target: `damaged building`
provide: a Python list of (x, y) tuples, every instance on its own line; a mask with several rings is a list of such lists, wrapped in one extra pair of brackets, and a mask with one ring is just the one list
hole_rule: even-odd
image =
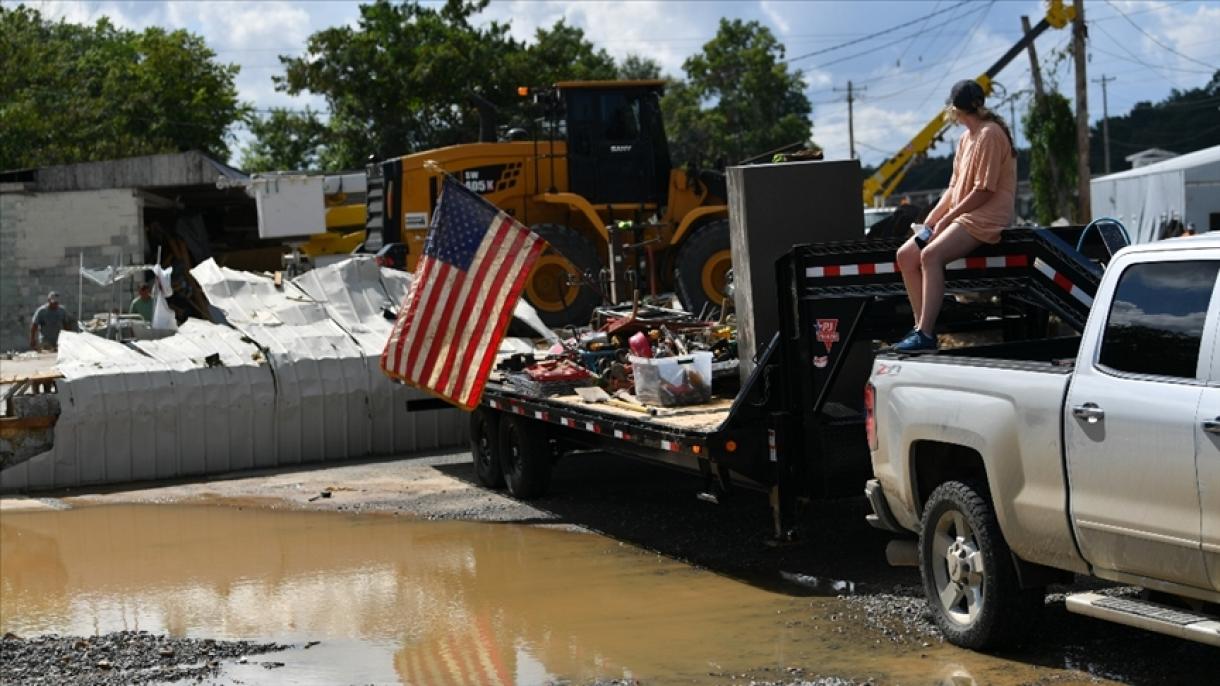
[(186, 152), (0, 172), (0, 350), (21, 350), (27, 347), (31, 315), (50, 291), (58, 291), (67, 310), (86, 319), (130, 302), (136, 283), (130, 280), (120, 293), (81, 282), (80, 266), (97, 269), (122, 264), (153, 264), (159, 253), (163, 266), (175, 266), (175, 306), (186, 315), (206, 316), (207, 305), (198, 286), (188, 276), (189, 269), (214, 257), (219, 265), (240, 269), (277, 269), (281, 261), (281, 242), (259, 239), (256, 203), (242, 188), (249, 175), (196, 151)]

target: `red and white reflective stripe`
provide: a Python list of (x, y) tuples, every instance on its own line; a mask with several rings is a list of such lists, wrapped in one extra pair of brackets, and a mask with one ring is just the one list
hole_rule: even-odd
[(547, 413), (542, 411), (534, 411), (533, 414), (535, 418), (540, 420), (547, 421), (548, 417)]
[(519, 415), (525, 415), (525, 408), (520, 405), (513, 405), (512, 408), (513, 412)]
[[(889, 274), (900, 272), (895, 262), (882, 262), (880, 263), (866, 263), (842, 265), (831, 265), (808, 267), (805, 272), (808, 278), (819, 278)], [(1025, 255), (1008, 255), (1006, 256), (972, 257), (956, 260), (946, 265), (946, 270), (973, 270), (991, 268), (1017, 268), (1029, 266), (1029, 257)]]
[(597, 433), (601, 432), (600, 426), (593, 422), (585, 422), (585, 430), (590, 432)]
[(661, 445), (662, 449), (669, 451), (676, 452), (680, 451), (681, 448), (679, 443), (672, 441), (661, 439)]
[(619, 439), (630, 440), (631, 436), (627, 433), (619, 429), (614, 429), (613, 432), (614, 437)]
[(1090, 296), (1077, 286), (1066, 276), (1054, 270), (1051, 266), (1041, 259), (1035, 259), (1034, 264), (1035, 269), (1053, 282), (1062, 289), (1087, 306), (1091, 307), (1093, 303), (1093, 297)]
[(1029, 266), (1029, 258), (1025, 255), (1008, 255), (1006, 256), (969, 257), (953, 261), (946, 265), (946, 270), (974, 270), (990, 268), (1013, 268)]
[(576, 424), (575, 420), (571, 418), (567, 417), (560, 417), (560, 423), (566, 427), (575, 428)]
[(895, 274), (898, 270), (895, 262), (886, 262), (882, 263), (868, 263), (841, 265), (827, 265), (807, 268), (806, 273), (807, 277), (814, 278), (884, 274)]
[(776, 431), (771, 427), (768, 431), (768, 449), (770, 462), (777, 462)]
[(490, 400), (489, 402), (489, 406), (494, 409), (499, 409), (501, 406), (499, 402), (495, 400)]

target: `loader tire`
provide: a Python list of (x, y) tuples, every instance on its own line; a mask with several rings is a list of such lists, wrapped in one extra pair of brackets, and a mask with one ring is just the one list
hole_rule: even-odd
[(511, 495), (524, 501), (545, 495), (549, 487), (553, 463), (551, 446), (548, 438), (545, 424), (534, 420), (512, 415), (504, 415), (499, 423), (500, 457), (504, 480)]
[(675, 280), (680, 298), (685, 308), (691, 313), (698, 314), (709, 304), (720, 307), (727, 296), (727, 273), (731, 266), (729, 223), (727, 219), (719, 219), (699, 227), (680, 247), (677, 254)]
[(471, 413), (470, 422), (470, 433), (471, 449), (477, 478), (480, 484), (488, 488), (495, 489), (504, 488), (505, 482), (500, 457), (499, 434), (498, 427), (500, 418), (496, 412), (480, 406)]
[(548, 243), (529, 275), (524, 294), (527, 300), (537, 311), (544, 323), (551, 327), (588, 324), (593, 310), (602, 300), (594, 285), (602, 266), (597, 247), (579, 231), (557, 224), (540, 224), (530, 228)]
[(975, 483), (948, 481), (937, 487), (928, 498), (919, 529), (919, 563), (927, 602), (935, 623), (947, 639), (957, 646), (979, 650), (1017, 641), (1030, 630), (1041, 612), (1045, 597), (1044, 589), (1021, 589), (1010, 551), (1001, 531), (985, 487)]

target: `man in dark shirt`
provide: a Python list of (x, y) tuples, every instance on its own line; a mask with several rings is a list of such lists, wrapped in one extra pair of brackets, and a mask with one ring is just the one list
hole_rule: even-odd
[(36, 350), (40, 349), (53, 350), (57, 349), (59, 335), (62, 330), (76, 331), (75, 322), (65, 309), (60, 307), (58, 293), (53, 291), (48, 294), (46, 303), (38, 308), (34, 314), (30, 334), (30, 347)]

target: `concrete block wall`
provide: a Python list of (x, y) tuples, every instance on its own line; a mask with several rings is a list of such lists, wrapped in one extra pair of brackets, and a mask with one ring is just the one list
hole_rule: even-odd
[[(85, 267), (96, 268), (117, 264), (122, 256), (125, 263), (143, 260), (145, 241), (142, 219), (142, 202), (133, 189), (115, 189), (63, 192), (31, 192), (5, 189), (0, 195), (0, 351), (26, 349), (32, 314), (51, 290), (59, 291), (62, 303), (75, 317), (78, 307), (79, 260), (83, 253)], [(85, 281), (81, 311), (84, 319), (109, 310), (115, 301), (113, 290)], [(130, 301), (130, 284), (121, 284), (123, 300)]]

